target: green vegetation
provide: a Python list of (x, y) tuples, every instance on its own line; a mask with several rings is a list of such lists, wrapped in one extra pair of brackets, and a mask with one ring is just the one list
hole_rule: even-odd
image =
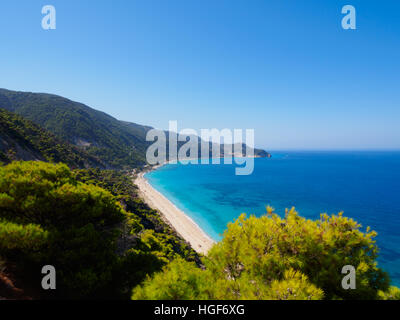
[[(199, 257), (160, 217), (157, 212), (147, 207), (137, 195), (137, 189), (126, 174), (112, 170), (86, 169), (72, 171), (64, 164), (38, 162), (16, 162), (0, 167), (0, 261), (28, 288), (33, 288), (34, 298), (106, 298), (161, 299), (340, 299), (400, 299), (400, 290), (390, 285), (388, 275), (378, 268), (376, 262), (378, 250), (374, 240), (376, 233), (368, 229), (363, 233), (358, 223), (341, 215), (323, 216), (315, 221), (302, 218), (292, 209), (282, 218), (275, 214), (271, 208), (267, 208), (267, 215), (260, 217), (242, 215), (237, 221), (228, 225), (222, 241), (215, 245), (206, 257)], [(57, 291), (44, 291), (40, 289), (42, 265), (53, 264), (57, 271)], [(343, 277), (341, 270), (344, 265), (353, 265), (356, 270), (356, 290), (343, 290), (341, 284)]]
[[(201, 270), (189, 262), (178, 259), (166, 266), (163, 271), (146, 280), (144, 284), (134, 288), (132, 299), (347, 299), (399, 299), (399, 288), (389, 287), (388, 275), (377, 267), (376, 259), (378, 250), (374, 240), (376, 233), (368, 229), (363, 234), (358, 223), (341, 215), (334, 216), (321, 215), (321, 219), (316, 221), (307, 220), (299, 216), (294, 210), (287, 211), (284, 220), (274, 213), (271, 208), (267, 208), (267, 215), (259, 218), (242, 216), (233, 223), (229, 224), (222, 241), (215, 245), (204, 260), (205, 269)], [(356, 270), (356, 290), (343, 290), (341, 283), (343, 276), (340, 271), (344, 265), (353, 265)]]
[(162, 219), (157, 211), (149, 208), (137, 194), (137, 187), (133, 184), (132, 179), (128, 177), (126, 173), (119, 171), (109, 170), (89, 169), (87, 170), (77, 170), (74, 172), (76, 179), (88, 184), (93, 184), (107, 190), (113, 194), (126, 211), (134, 213), (143, 228), (141, 234), (142, 244), (150, 248), (161, 256), (169, 260), (174, 258), (177, 254), (187, 260), (199, 262), (198, 257), (194, 250), (181, 238), (177, 236), (176, 232), (166, 223)]
[(134, 167), (145, 164), (145, 151), (149, 143), (145, 141), (146, 132), (152, 128), (120, 121), (102, 112), (93, 109), (83, 104), (75, 102), (59, 96), (47, 94), (23, 92), (18, 92), (0, 89), (0, 107), (19, 114), (48, 130), (65, 141), (82, 147), (87, 153), (100, 159), (109, 166), (115, 168)]
[(400, 289), (394, 286), (392, 286), (386, 291), (379, 291), (378, 294), (378, 298), (381, 300), (400, 300)]
[[(91, 170), (74, 173), (65, 164), (52, 164), (41, 162), (14, 162), (6, 166), (0, 167), (0, 257), (6, 265), (16, 266), (14, 273), (28, 287), (35, 288), (42, 298), (99, 298), (103, 297), (114, 298), (128, 297), (131, 288), (139, 283), (148, 275), (159, 270), (171, 259), (181, 256), (190, 259), (195, 257), (191, 249), (160, 221), (151, 218), (157, 214), (138, 202), (131, 194), (123, 194), (133, 187), (121, 174), (110, 171)], [(47, 264), (55, 265), (57, 272), (57, 290), (50, 292), (40, 290), (41, 267)], [(141, 221), (154, 223), (155, 229), (145, 229)], [(112, 188), (116, 196), (94, 184), (98, 184)], [(77, 180), (77, 176), (82, 180), (89, 179), (91, 183), (84, 183)], [(128, 211), (135, 208), (141, 209), (137, 214)], [(94, 180), (101, 177), (101, 181)]]
[[(11, 297), (57, 298), (210, 299), (364, 299), (400, 300), (400, 289), (390, 285), (388, 275), (376, 266), (378, 250), (374, 240), (376, 233), (368, 229), (363, 233), (358, 223), (341, 215), (333, 216), (322, 215), (318, 221), (305, 220), (292, 209), (282, 219), (267, 207), (267, 215), (259, 218), (242, 216), (233, 223), (229, 224), (222, 241), (215, 245), (206, 257), (199, 257), (160, 216), (158, 212), (149, 208), (142, 200), (127, 171), (100, 170), (110, 165), (117, 168), (130, 168), (144, 164), (145, 134), (149, 128), (123, 122), (83, 105), (55, 96), (42, 94), (18, 93), (0, 89), (0, 107), (20, 113), (50, 129), (52, 133), (17, 115), (0, 108), (0, 284), (11, 275), (23, 289), (13, 288)], [(48, 264), (55, 265), (57, 272), (57, 291), (45, 291), (41, 289), (41, 268)], [(356, 267), (356, 290), (343, 290), (341, 284), (343, 277), (341, 270), (345, 264)], [(19, 159), (66, 163), (53, 164), (37, 161), (14, 161)], [(72, 146), (61, 138), (82, 147)]]
[[(82, 148), (90, 155), (99, 159), (109, 167), (116, 169), (126, 169), (140, 167), (146, 164), (145, 157), (146, 151), (151, 142), (146, 142), (146, 135), (151, 127), (120, 121), (104, 113), (91, 108), (85, 105), (59, 96), (40, 93), (18, 92), (0, 89), (0, 107), (16, 113), (48, 130), (63, 140)], [(255, 155), (262, 157), (270, 156), (265, 150), (255, 149)], [(221, 153), (225, 149), (221, 145)], [(185, 142), (179, 142), (180, 147)], [(244, 144), (241, 149), (246, 150)], [(210, 142), (210, 151), (212, 146)]]
[(63, 162), (73, 168), (96, 167), (105, 167), (98, 158), (91, 156), (84, 151), (63, 141), (30, 121), (24, 119), (20, 116), (0, 108), (0, 162), (8, 163), (14, 160), (45, 160), (51, 162)]

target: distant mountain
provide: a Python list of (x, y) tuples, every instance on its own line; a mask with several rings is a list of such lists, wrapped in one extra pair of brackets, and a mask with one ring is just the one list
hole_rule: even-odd
[(7, 163), (13, 160), (38, 160), (54, 162), (64, 162), (72, 168), (84, 168), (95, 167), (104, 168), (107, 166), (95, 157), (88, 154), (83, 150), (67, 143), (46, 130), (16, 114), (0, 108), (0, 161)]
[[(64, 140), (85, 150), (87, 154), (95, 157), (114, 168), (128, 168), (146, 165), (145, 155), (147, 147), (153, 143), (146, 141), (146, 134), (152, 127), (137, 124), (118, 120), (105, 113), (91, 108), (85, 105), (56, 95), (41, 93), (19, 92), (4, 89), (0, 89), (0, 107), (19, 114), (48, 130)], [(270, 156), (265, 150), (255, 149), (255, 156), (264, 157)]]

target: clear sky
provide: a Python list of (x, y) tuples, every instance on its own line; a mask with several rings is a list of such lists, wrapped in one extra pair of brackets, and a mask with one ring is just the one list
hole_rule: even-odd
[[(15, 90), (52, 93), (61, 95), (106, 112), (119, 119), (167, 129), (169, 120), (177, 120), (181, 128), (255, 128), (256, 146), (272, 149), (371, 149), (400, 148), (400, 1), (396, 0), (324, 0), (275, 0), (135, 0), (131, 1), (53, 0), (2, 0), (0, 4), (0, 87)], [(357, 9), (357, 30), (343, 30), (341, 26), (341, 7), (348, 3)], [(48, 4), (54, 5), (57, 13), (57, 29), (44, 31), (41, 27), (41, 7)]]

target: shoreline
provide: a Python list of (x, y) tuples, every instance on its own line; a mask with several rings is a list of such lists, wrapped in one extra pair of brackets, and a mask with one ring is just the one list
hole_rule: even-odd
[[(144, 176), (145, 172), (139, 172), (134, 182), (138, 186), (140, 195), (147, 204), (152, 208), (160, 212), (162, 216), (181, 237), (188, 242), (195, 251), (202, 254), (206, 254), (209, 250), (216, 242), (209, 237), (190, 217), (177, 207), (167, 198), (161, 193), (151, 186), (150, 184)], [(160, 168), (161, 165), (151, 169), (154, 170)]]

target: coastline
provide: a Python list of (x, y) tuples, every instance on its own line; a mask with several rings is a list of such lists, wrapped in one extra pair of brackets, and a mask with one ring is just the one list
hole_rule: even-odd
[[(147, 204), (152, 208), (160, 212), (161, 214), (179, 235), (188, 242), (195, 251), (202, 254), (206, 254), (209, 250), (216, 242), (209, 237), (191, 218), (178, 208), (168, 199), (158, 191), (153, 188), (144, 176), (145, 172), (139, 172), (134, 182), (138, 186), (140, 195)], [(162, 166), (161, 165), (152, 168), (152, 171)]]

